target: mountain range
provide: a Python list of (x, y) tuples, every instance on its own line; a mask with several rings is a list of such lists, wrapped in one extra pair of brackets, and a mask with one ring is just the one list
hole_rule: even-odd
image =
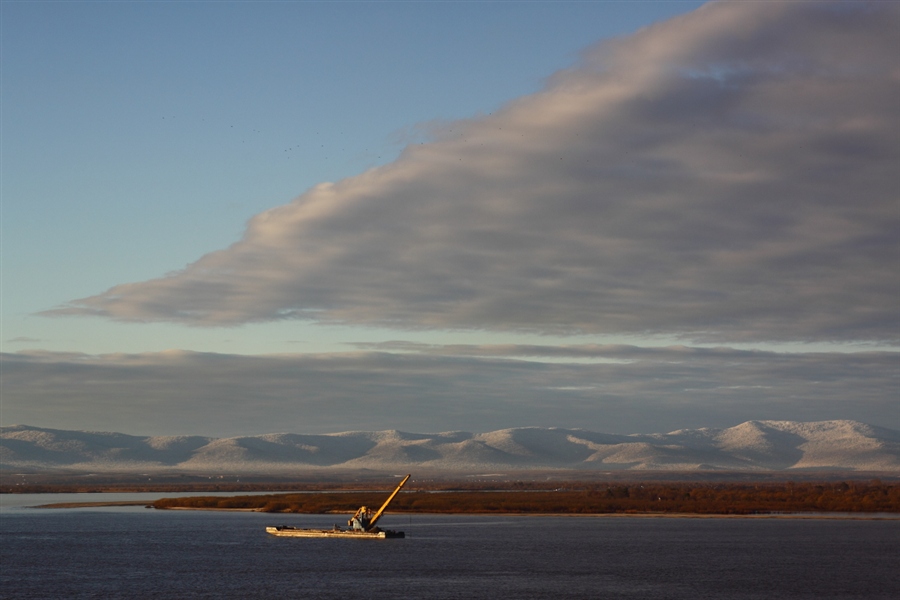
[(651, 434), (608, 434), (576, 429), (526, 427), (499, 430), (486, 433), (451, 432), (422, 434), (398, 431), (352, 432), (325, 434), (300, 434), (284, 433), (224, 438), (193, 436), (136, 436), (119, 433), (59, 430), (20, 425), (0, 427), (0, 465), (4, 471), (226, 473), (284, 474), (325, 470), (396, 469), (436, 472), (475, 473), (498, 470), (566, 469), (600, 471), (644, 470), (649, 471), (765, 471), (820, 470), (900, 472), (900, 431), (844, 420), (816, 422), (750, 421), (728, 428), (701, 428)]

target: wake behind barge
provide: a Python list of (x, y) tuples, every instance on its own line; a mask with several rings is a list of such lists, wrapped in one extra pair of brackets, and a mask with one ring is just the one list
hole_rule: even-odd
[(372, 514), (367, 506), (360, 507), (348, 522), (349, 529), (343, 529), (335, 525), (333, 529), (307, 529), (288, 526), (266, 527), (267, 533), (282, 537), (345, 538), (368, 539), (402, 538), (406, 537), (403, 531), (384, 530), (375, 526), (389, 504), (411, 476), (408, 474), (391, 494), (378, 511)]

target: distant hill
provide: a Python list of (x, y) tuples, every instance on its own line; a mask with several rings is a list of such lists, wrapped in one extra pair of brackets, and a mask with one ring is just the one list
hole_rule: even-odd
[(707, 428), (678, 430), (669, 433), (624, 435), (599, 433), (578, 429), (544, 428), (515, 428), (477, 434), (462, 432), (420, 434), (397, 431), (351, 432), (316, 435), (283, 433), (229, 438), (190, 436), (144, 437), (114, 433), (58, 430), (19, 425), (0, 428), (0, 465), (4, 470), (98, 472), (248, 473), (285, 474), (291, 471), (385, 469), (480, 473), (499, 470), (568, 469), (599, 471), (643, 470), (660, 471), (761, 471), (824, 470), (900, 472), (900, 431), (843, 420), (815, 422), (751, 421), (726, 429)]

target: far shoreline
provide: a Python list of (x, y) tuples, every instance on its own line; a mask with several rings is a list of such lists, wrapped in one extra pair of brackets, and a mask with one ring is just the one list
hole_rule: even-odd
[[(862, 513), (856, 514), (843, 512), (835, 513), (768, 513), (750, 514), (678, 513), (653, 512), (637, 513), (596, 513), (520, 512), (448, 511), (446, 512), (404, 512), (392, 513), (392, 516), (433, 515), (549, 517), (594, 518), (718, 519), (778, 519), (801, 520), (852, 520), (889, 521), (900, 520), (900, 513)], [(255, 512), (276, 515), (309, 515), (322, 513), (271, 512), (256, 508), (209, 508), (187, 507), (156, 508), (146, 501), (95, 501), (93, 502), (74, 502), (56, 503), (26, 507), (37, 509), (67, 509), (144, 506), (149, 509), (158, 510), (174, 510), (220, 512)], [(330, 511), (323, 514), (352, 514), (354, 511)]]

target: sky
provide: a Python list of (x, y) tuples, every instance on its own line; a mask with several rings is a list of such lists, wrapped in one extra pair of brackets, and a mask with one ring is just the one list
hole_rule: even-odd
[(149, 435), (243, 435), (397, 429), (416, 432), (483, 431), (526, 426), (582, 428), (613, 433), (650, 433), (697, 427), (729, 427), (748, 420), (854, 420), (900, 429), (900, 151), (900, 9), (895, 2), (181, 2), (4, 2), (0, 3), (2, 65), (0, 95), (0, 345), (0, 423)]

